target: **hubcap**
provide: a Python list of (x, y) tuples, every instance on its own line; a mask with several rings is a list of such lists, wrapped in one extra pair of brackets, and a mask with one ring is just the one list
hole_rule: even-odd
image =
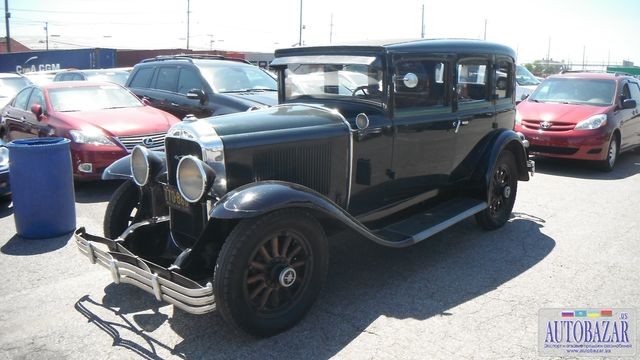
[(608, 155), (609, 163), (612, 167), (613, 166), (615, 162), (617, 151), (617, 144), (615, 140), (612, 140), (611, 144), (609, 148), (609, 153)]
[(492, 190), (490, 194), (489, 205), (489, 210), (492, 217), (499, 217), (506, 207), (512, 191), (510, 184), (511, 178), (509, 170), (507, 166), (502, 164), (496, 168), (491, 181), (491, 188)]
[(510, 197), (511, 193), (511, 187), (507, 185), (507, 186), (504, 187), (503, 191), (503, 195), (505, 199), (508, 199)]
[(287, 267), (281, 271), (279, 277), (279, 281), (280, 285), (287, 288), (291, 286), (295, 282), (296, 278), (296, 272), (293, 268), (289, 267)]

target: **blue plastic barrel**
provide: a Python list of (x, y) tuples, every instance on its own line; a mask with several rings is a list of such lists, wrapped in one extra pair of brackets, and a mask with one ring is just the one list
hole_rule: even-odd
[(14, 218), (18, 236), (25, 238), (38, 239), (56, 237), (73, 231), (76, 227), (75, 204), (75, 198), (70, 150), (70, 140), (63, 138), (36, 138), (30, 139), (13, 141), (8, 144), (10, 161), (9, 172), (12, 194)]

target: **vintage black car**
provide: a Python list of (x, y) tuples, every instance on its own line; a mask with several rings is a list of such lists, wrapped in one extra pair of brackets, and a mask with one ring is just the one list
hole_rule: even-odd
[[(166, 138), (166, 154), (137, 147), (128, 159), (120, 160), (105, 172), (114, 178), (131, 178), (138, 185), (140, 202), (134, 222), (113, 241), (78, 230), (75, 237), (81, 252), (110, 270), (115, 283), (131, 283), (190, 313), (203, 313), (218, 309), (224, 318), (237, 328), (256, 335), (270, 335), (291, 327), (303, 317), (317, 296), (327, 273), (328, 259), (327, 235), (347, 228), (381, 245), (396, 248), (413, 245), (474, 214), (481, 227), (492, 230), (505, 224), (513, 208), (519, 179), (525, 182), (533, 171), (522, 136), (512, 131), (514, 124), (514, 53), (509, 47), (478, 41), (424, 40), (381, 45), (314, 47), (279, 50), (271, 66), (278, 72), (279, 105), (271, 108), (198, 120), (193, 118), (172, 127)], [(132, 207), (115, 203), (107, 216), (130, 218)]]

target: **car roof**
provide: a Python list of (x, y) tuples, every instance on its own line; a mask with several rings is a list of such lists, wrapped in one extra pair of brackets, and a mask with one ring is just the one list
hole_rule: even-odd
[(20, 74), (14, 73), (0, 73), (0, 78), (24, 78), (24, 76)]
[(211, 64), (219, 64), (222, 66), (231, 66), (235, 65), (242, 66), (253, 66), (251, 63), (242, 58), (228, 57), (217, 55), (187, 54), (181, 54), (177, 55), (163, 55), (152, 58), (145, 59), (136, 64), (136, 67), (142, 64), (151, 64), (156, 65), (160, 63), (167, 64), (171, 64), (189, 62), (195, 65), (204, 64), (210, 65)]
[(507, 46), (486, 41), (467, 39), (401, 39), (397, 40), (386, 40), (364, 41), (348, 44), (307, 47), (300, 47), (276, 50), (275, 57), (309, 54), (328, 54), (353, 51), (360, 52), (380, 52), (384, 51), (391, 52), (424, 53), (493, 53), (505, 55), (515, 58), (515, 51)]
[(74, 88), (87, 87), (110, 86), (116, 86), (123, 87), (115, 83), (108, 82), (86, 81), (63, 81), (59, 82), (52, 82), (40, 85), (38, 86), (45, 90), (63, 88)]
[(66, 72), (59, 73), (59, 74), (70, 73), (96, 74), (115, 73), (127, 73), (127, 71), (126, 70), (118, 69), (86, 69), (82, 70), (70, 70)]
[(616, 80), (629, 79), (633, 79), (633, 77), (616, 74), (612, 73), (586, 72), (567, 72), (569, 73), (558, 74), (547, 77), (550, 78), (572, 78), (595, 79), (605, 79)]

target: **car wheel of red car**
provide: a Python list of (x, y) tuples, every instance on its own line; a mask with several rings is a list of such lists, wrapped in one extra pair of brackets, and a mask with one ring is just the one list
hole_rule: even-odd
[(517, 191), (517, 171), (515, 158), (512, 152), (504, 150), (499, 156), (495, 164), (493, 169), (488, 191), (488, 208), (475, 215), (476, 220), (481, 227), (488, 230), (492, 230), (501, 227), (508, 221), (514, 205)]
[(608, 147), (606, 159), (599, 162), (598, 164), (600, 170), (605, 172), (609, 172), (613, 170), (619, 153), (619, 148), (618, 144), (617, 135), (614, 135), (611, 140)]
[(139, 188), (133, 181), (127, 180), (114, 192), (108, 204), (105, 214), (103, 225), (104, 236), (110, 239), (114, 239), (121, 235), (130, 225), (140, 219), (142, 214), (139, 214)]
[(229, 235), (219, 254), (214, 274), (214, 290), (216, 298), (216, 306), (225, 320), (236, 328), (257, 336), (270, 336), (285, 330), (298, 323), (309, 309), (317, 297), (326, 277), (328, 268), (328, 246), (323, 228), (311, 215), (303, 211), (288, 209), (270, 213), (260, 217), (242, 220)]

